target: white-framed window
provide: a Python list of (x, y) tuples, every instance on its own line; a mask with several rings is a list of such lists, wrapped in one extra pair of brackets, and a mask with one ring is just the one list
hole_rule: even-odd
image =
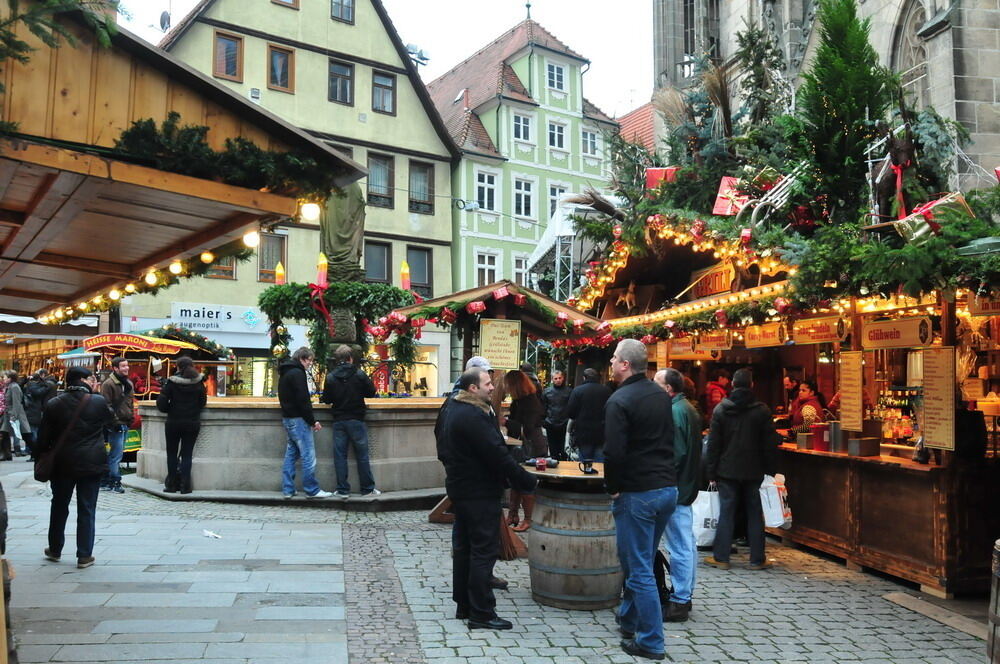
[(565, 149), (565, 125), (553, 122), (549, 122), (548, 127), (548, 145), (553, 148), (560, 149)]
[(533, 207), (533, 182), (529, 180), (517, 179), (514, 182), (514, 215), (520, 217), (532, 217), (534, 212)]
[(513, 260), (513, 281), (518, 285), (528, 287), (528, 258), (525, 256), (515, 256)]
[(555, 213), (561, 197), (567, 193), (567, 189), (565, 186), (554, 184), (549, 185), (549, 202), (550, 206), (549, 217), (551, 218)]
[(514, 139), (526, 142), (532, 142), (531, 117), (526, 115), (514, 114), (514, 124), (513, 131)]
[(477, 171), (476, 176), (476, 201), (481, 211), (496, 211), (497, 195), (497, 174), (483, 171)]
[(583, 155), (596, 157), (599, 156), (599, 142), (598, 135), (596, 131), (584, 129), (581, 133), (581, 151)]
[(477, 286), (484, 286), (493, 283), (497, 280), (497, 255), (493, 253), (477, 252), (476, 257), (476, 264)]
[(561, 65), (552, 63), (547, 63), (547, 83), (549, 88), (561, 91), (565, 91), (565, 67)]

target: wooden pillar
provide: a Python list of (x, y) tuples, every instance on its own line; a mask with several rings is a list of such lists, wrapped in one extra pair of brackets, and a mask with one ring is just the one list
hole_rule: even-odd
[(941, 316), (941, 324), (942, 346), (955, 346), (957, 339), (956, 331), (957, 325), (955, 311), (956, 309), (954, 301), (949, 301), (939, 294), (939, 301)]

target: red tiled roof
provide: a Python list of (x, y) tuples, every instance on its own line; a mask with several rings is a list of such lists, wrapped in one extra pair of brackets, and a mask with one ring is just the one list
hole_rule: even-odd
[(655, 111), (653, 104), (649, 102), (618, 118), (621, 136), (628, 141), (641, 144), (651, 151), (655, 151), (656, 147), (655, 124)]
[[(427, 85), (432, 99), (452, 137), (461, 148), (500, 156), (495, 146), (473, 111), (487, 101), (501, 95), (524, 103), (535, 104), (527, 89), (507, 61), (512, 55), (533, 44), (588, 63), (584, 57), (575, 52), (537, 23), (530, 19), (521, 22), (456, 66)], [(601, 112), (591, 105), (596, 112)]]
[(612, 124), (617, 124), (617, 122), (602, 111), (594, 104), (584, 97), (583, 100), (583, 115), (588, 118), (601, 122)]

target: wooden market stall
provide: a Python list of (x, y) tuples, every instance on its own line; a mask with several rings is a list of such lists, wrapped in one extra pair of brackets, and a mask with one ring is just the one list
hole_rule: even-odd
[[(1000, 481), (1000, 397), (1000, 319), (986, 315), (1000, 311), (1000, 304), (960, 293), (952, 300), (937, 292), (914, 297), (839, 298), (804, 312), (791, 307), (788, 277), (797, 267), (759, 256), (749, 261), (720, 242), (693, 240), (655, 224), (649, 236), (650, 252), (634, 258), (623, 244), (614, 248), (581, 296), (580, 308), (593, 308), (612, 325), (614, 337), (639, 337), (649, 347), (650, 371), (672, 365), (702, 384), (712, 367), (753, 367), (756, 395), (778, 412), (787, 402), (781, 378), (791, 372), (817, 379), (821, 391), (839, 401), (832, 433), (787, 437), (779, 452), (794, 517), (792, 529), (773, 532), (786, 540), (837, 555), (854, 567), (879, 570), (921, 585), (921, 590), (939, 595), (983, 592), (989, 583), (991, 543), (1000, 535), (1000, 516), (994, 506)], [(983, 422), (984, 410), (989, 424), (989, 447)]]

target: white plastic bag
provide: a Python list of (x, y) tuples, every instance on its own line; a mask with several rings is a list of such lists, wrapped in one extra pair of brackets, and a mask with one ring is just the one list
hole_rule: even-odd
[(759, 490), (765, 525), (767, 527), (789, 529), (792, 525), (792, 513), (788, 503), (788, 495), (783, 480), (777, 481), (774, 476), (766, 475)]
[(708, 547), (713, 545), (716, 534), (720, 512), (720, 503), (718, 490), (712, 489), (700, 491), (692, 505), (693, 528), (697, 547)]

